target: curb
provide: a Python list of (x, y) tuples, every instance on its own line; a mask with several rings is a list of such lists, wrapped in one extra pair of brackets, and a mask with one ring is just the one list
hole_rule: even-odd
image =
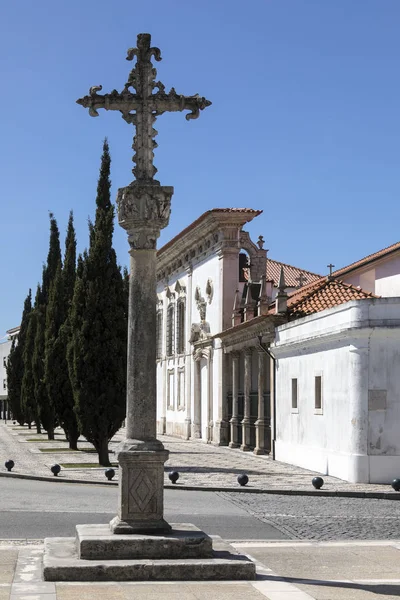
[[(324, 497), (331, 497), (354, 498), (371, 499), (400, 500), (400, 493), (396, 492), (364, 492), (342, 491), (316, 490), (301, 490), (275, 489), (265, 489), (246, 487), (208, 487), (173, 484), (164, 484), (164, 489), (170, 489), (186, 491), (220, 492), (233, 493), (247, 493), (271, 495), (315, 496)], [(0, 472), (0, 477), (4, 477), (51, 482), (89, 485), (112, 486), (118, 486), (118, 481), (98, 481), (75, 479), (64, 479), (57, 476), (50, 477), (16, 473)]]

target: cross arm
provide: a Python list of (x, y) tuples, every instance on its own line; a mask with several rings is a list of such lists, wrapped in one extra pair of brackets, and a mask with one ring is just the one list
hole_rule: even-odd
[(199, 117), (200, 111), (204, 109), (212, 104), (209, 100), (196, 94), (191, 96), (178, 95), (173, 87), (167, 95), (163, 90), (150, 96), (149, 101), (149, 106), (153, 112), (160, 114), (166, 112), (174, 112), (186, 110), (191, 111), (186, 116), (187, 120), (195, 119)]
[(97, 86), (92, 86), (89, 91), (89, 95), (79, 99), (76, 102), (86, 108), (89, 108), (89, 112), (90, 116), (95, 117), (99, 116), (97, 112), (99, 108), (103, 108), (106, 110), (118, 110), (124, 112), (128, 112), (132, 110), (137, 110), (139, 103), (135, 94), (133, 94), (125, 90), (123, 94), (114, 89), (111, 93), (103, 95), (98, 94), (97, 92), (102, 90), (102, 85)]

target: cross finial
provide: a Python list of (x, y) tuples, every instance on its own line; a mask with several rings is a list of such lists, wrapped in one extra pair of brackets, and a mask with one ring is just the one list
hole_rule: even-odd
[(163, 83), (156, 81), (157, 72), (152, 63), (152, 57), (157, 61), (161, 61), (161, 53), (159, 49), (151, 46), (151, 36), (147, 32), (137, 35), (137, 47), (128, 49), (127, 60), (132, 61), (136, 56), (136, 62), (121, 93), (115, 90), (108, 94), (101, 95), (96, 92), (102, 91), (102, 86), (91, 86), (88, 96), (78, 99), (77, 103), (89, 109), (89, 115), (98, 117), (98, 109), (117, 110), (122, 113), (122, 117), (128, 124), (132, 124), (137, 128), (132, 147), (135, 152), (132, 159), (135, 165), (132, 171), (138, 184), (160, 184), (153, 178), (157, 170), (153, 164), (154, 155), (153, 150), (158, 146), (154, 139), (158, 132), (153, 126), (158, 116), (166, 112), (189, 110), (186, 119), (197, 119), (201, 110), (212, 104), (207, 99), (196, 94), (192, 96), (185, 96), (177, 93), (173, 87), (167, 94)]
[(329, 277), (332, 277), (332, 271), (335, 266), (335, 265), (331, 263), (326, 266), (330, 269)]
[(299, 283), (298, 288), (301, 288), (306, 282), (306, 278), (302, 272), (301, 272), (297, 278), (296, 277), (296, 281)]

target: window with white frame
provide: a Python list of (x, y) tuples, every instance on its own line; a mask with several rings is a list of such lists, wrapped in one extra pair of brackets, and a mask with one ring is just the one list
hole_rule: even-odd
[(184, 298), (180, 298), (177, 303), (177, 353), (182, 355), (185, 351), (185, 317), (186, 309), (185, 311), (186, 306)]
[(174, 326), (175, 314), (175, 308), (173, 304), (169, 304), (167, 311), (167, 333), (166, 331), (167, 336), (166, 351), (167, 356), (173, 356), (175, 348), (174, 349), (175, 343), (175, 335), (174, 337), (175, 330)]
[(298, 382), (297, 378), (292, 378), (291, 381), (291, 405), (292, 411), (297, 411), (298, 409)]
[(156, 316), (156, 359), (160, 359), (162, 356), (162, 339), (163, 331), (162, 327), (163, 323), (163, 317), (162, 310), (158, 310)]
[(315, 396), (314, 394), (315, 402), (315, 411), (318, 412), (322, 412), (322, 375), (316, 375), (315, 378)]

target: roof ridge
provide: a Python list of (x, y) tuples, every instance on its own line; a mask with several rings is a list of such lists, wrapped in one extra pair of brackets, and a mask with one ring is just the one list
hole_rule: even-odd
[(382, 257), (394, 250), (400, 249), (400, 240), (386, 247), (375, 252), (369, 254), (364, 257), (349, 264), (333, 272), (332, 275), (335, 276), (335, 273), (340, 274), (357, 267), (358, 266), (362, 266), (375, 258), (377, 259)]
[(269, 257), (267, 257), (267, 264), (269, 260), (270, 261), (293, 269), (296, 269), (305, 273), (307, 273), (321, 277), (325, 277), (321, 275), (312, 271), (291, 265), (287, 263), (281, 262), (283, 261), (278, 261)]

